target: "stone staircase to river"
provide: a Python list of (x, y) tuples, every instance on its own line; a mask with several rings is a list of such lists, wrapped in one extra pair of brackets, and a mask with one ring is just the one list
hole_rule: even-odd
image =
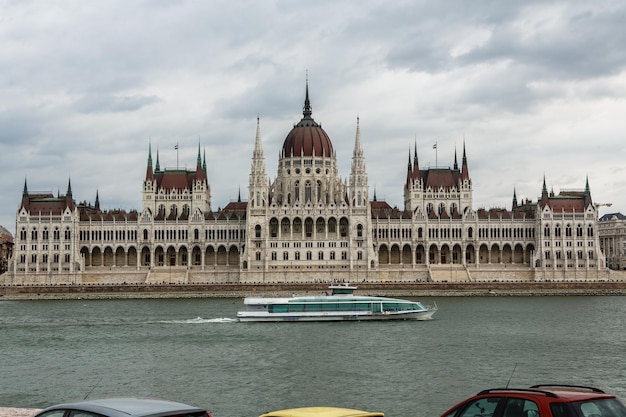
[(150, 271), (147, 276), (146, 280), (146, 284), (177, 284), (188, 283), (188, 270), (185, 268), (165, 267), (160, 268), (155, 268)]

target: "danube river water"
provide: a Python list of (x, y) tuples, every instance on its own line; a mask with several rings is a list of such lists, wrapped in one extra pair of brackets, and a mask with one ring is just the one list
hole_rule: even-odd
[(388, 417), (436, 417), (457, 402), (485, 388), (505, 386), (510, 377), (512, 387), (541, 383), (589, 384), (615, 393), (626, 401), (626, 297), (488, 297), (421, 299), (427, 303), (437, 302), (440, 310), (430, 322), (240, 323), (234, 320), (242, 299), (0, 301), (0, 407), (42, 407), (60, 402), (111, 396), (153, 396), (181, 400), (208, 408), (215, 417), (253, 417), (274, 409), (316, 405), (349, 407), (385, 412)]

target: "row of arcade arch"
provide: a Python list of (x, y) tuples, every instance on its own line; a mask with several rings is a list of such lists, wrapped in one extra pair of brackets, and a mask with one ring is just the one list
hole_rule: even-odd
[(408, 244), (402, 246), (397, 244), (388, 245), (382, 244), (378, 249), (379, 265), (386, 265), (401, 264), (405, 265), (422, 264), (512, 264), (530, 265), (535, 248), (533, 244), (524, 245), (520, 244), (511, 245), (505, 244), (501, 246), (496, 244), (490, 246), (483, 244), (476, 246), (471, 244), (464, 246), (458, 244), (450, 245), (444, 244), (439, 246), (435, 244), (429, 246), (417, 245), (414, 249)]

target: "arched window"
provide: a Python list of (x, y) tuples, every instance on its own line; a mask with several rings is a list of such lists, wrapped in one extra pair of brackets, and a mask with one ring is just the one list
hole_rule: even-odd
[(31, 240), (35, 241), (39, 238), (38, 237), (37, 229), (33, 229), (31, 232)]
[(148, 240), (148, 231), (149, 230), (145, 229), (143, 231), (143, 238), (144, 240)]
[(445, 212), (446, 207), (445, 203), (440, 203), (438, 207), (438, 214), (440, 215), (444, 212)]
[(555, 237), (560, 237), (561, 235), (561, 229), (559, 224), (558, 223), (555, 227)]
[(260, 225), (256, 225), (255, 228), (255, 236), (256, 238), (260, 238), (261, 236), (261, 231), (262, 229)]
[(69, 228), (66, 228), (65, 232), (64, 233), (64, 239), (66, 240), (70, 240), (71, 238), (71, 232)]
[(428, 215), (429, 214), (433, 211), (434, 207), (432, 203), (428, 203), (426, 207), (426, 211)]
[(550, 230), (549, 226), (546, 225), (544, 229), (544, 237), (550, 237)]
[(297, 203), (298, 202), (300, 198), (299, 199), (300, 187), (300, 183), (301, 182), (297, 181), (295, 183), (294, 201)]
[(360, 224), (358, 224), (357, 227), (357, 237), (359, 237), (359, 238), (363, 236), (363, 226)]
[(322, 182), (318, 180), (317, 183), (317, 185), (316, 198), (319, 203), (320, 201), (321, 203), (323, 194), (322, 191)]
[(305, 184), (305, 203), (311, 202), (312, 200), (312, 188), (311, 183), (310, 181), (306, 181)]

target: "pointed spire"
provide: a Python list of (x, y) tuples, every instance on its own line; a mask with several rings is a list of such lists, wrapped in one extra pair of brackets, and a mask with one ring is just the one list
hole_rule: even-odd
[(150, 139), (149, 148), (148, 162), (147, 164), (146, 179), (148, 180), (152, 180), (153, 178), (152, 158), (151, 147), (151, 141)]
[(238, 196), (237, 202), (241, 202), (241, 188), (239, 185)]
[(411, 156), (410, 147), (409, 150), (408, 163), (407, 170), (406, 185), (409, 186), (413, 178), (412, 175), (412, 167)]
[(465, 145), (465, 141), (464, 139), (463, 146), (463, 154), (462, 161), (461, 178), (465, 180), (466, 179), (470, 180), (469, 179), (469, 175), (467, 163), (466, 150)]
[(156, 172), (160, 171), (159, 154), (158, 148), (157, 147), (156, 161), (155, 172)]
[(547, 189), (545, 175), (544, 173), (543, 179), (542, 194), (543, 195), (547, 195), (548, 192)]
[(305, 100), (303, 110), (303, 114), (304, 118), (310, 119), (312, 115), (312, 110), (309, 97), (308, 76), (308, 71), (307, 69), (306, 82), (306, 89)]
[(585, 190), (585, 194), (590, 194), (590, 188), (588, 179), (588, 175), (586, 175), (586, 181)]
[(23, 196), (27, 196), (28, 195), (27, 180), (25, 176), (24, 185), (23, 192)]
[(73, 196), (72, 195), (71, 185), (71, 181), (72, 180), (68, 179), (68, 186), (66, 195), (69, 197)]
[(374, 190), (373, 201), (377, 201), (376, 191), (375, 187)]
[(416, 181), (421, 179), (421, 175), (420, 175), (418, 159), (417, 152), (417, 143), (415, 139), (414, 157), (413, 164), (413, 179)]
[(202, 166), (201, 153), (200, 144), (200, 140), (198, 143), (197, 166), (197, 167), (201, 168)]
[(99, 194), (98, 189), (96, 193), (95, 205), (95, 209), (100, 210)]
[(206, 165), (206, 151), (204, 148), (203, 153), (203, 159), (202, 168), (206, 175), (207, 170)]
[(457, 153), (456, 147), (455, 145), (454, 158), (454, 164), (453, 168), (454, 170), (458, 170)]
[(514, 186), (513, 200), (512, 203), (512, 208), (515, 209), (518, 205), (516, 193), (516, 190)]

